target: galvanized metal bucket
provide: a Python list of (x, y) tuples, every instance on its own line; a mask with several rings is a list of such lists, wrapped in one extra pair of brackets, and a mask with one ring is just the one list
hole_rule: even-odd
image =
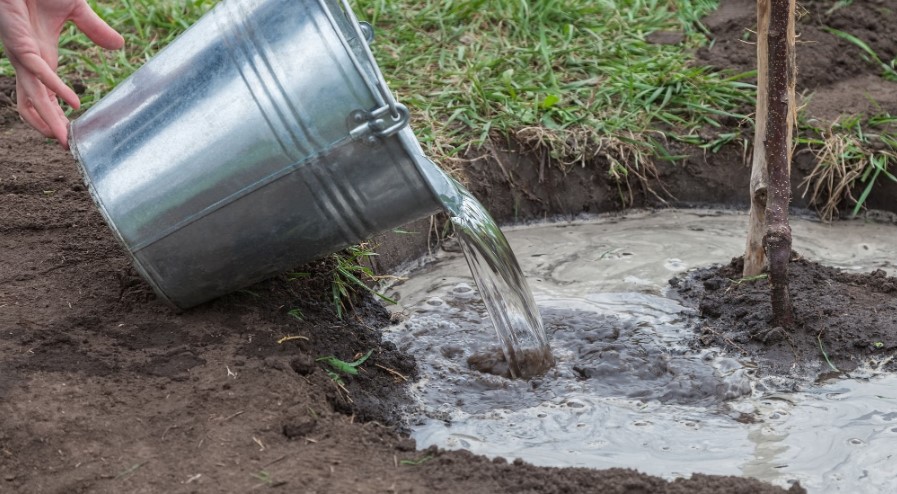
[(390, 93), (364, 39), (373, 34), (369, 27), (360, 25), (345, 1), (327, 0), (225, 0), (71, 125), (70, 146), (82, 169), (86, 183), (101, 212), (132, 257), (137, 268), (163, 299), (185, 309), (442, 209), (430, 180), (438, 180), (408, 125), (408, 111)]

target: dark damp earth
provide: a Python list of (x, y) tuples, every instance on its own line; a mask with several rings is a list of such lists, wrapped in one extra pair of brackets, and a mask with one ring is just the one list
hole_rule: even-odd
[[(776, 492), (782, 489), (747, 478), (696, 475), (670, 482), (626, 469), (598, 470), (535, 467), (524, 462), (479, 457), (463, 451), (419, 450), (402, 429), (400, 410), (406, 402), (404, 386), (417, 373), (415, 360), (381, 339), (379, 329), (390, 323), (386, 310), (370, 299), (357, 300), (349, 317), (338, 320), (330, 300), (326, 260), (301, 268), (318, 275), (299, 282), (279, 277), (181, 313), (163, 304), (137, 275), (94, 206), (69, 155), (21, 123), (13, 108), (14, 82), (2, 78), (0, 87), (0, 414), (0, 491), (25, 493), (134, 492), (211, 493), (279, 489), (285, 492), (628, 492)], [(785, 334), (769, 329), (763, 312), (742, 309), (762, 306), (763, 281), (725, 290), (738, 265), (711, 268), (682, 283), (683, 293), (704, 315), (694, 345), (713, 344), (768, 362), (767, 372), (778, 372), (797, 359), (818, 359), (818, 341), (822, 341), (834, 366), (842, 370), (895, 349), (895, 280), (879, 273), (854, 278), (803, 260), (792, 262), (800, 331)], [(879, 109), (897, 114), (897, 84), (885, 82), (852, 46), (820, 29), (822, 24), (863, 35), (883, 59), (897, 57), (893, 10), (877, 8), (885, 2), (856, 2), (827, 16), (813, 13), (800, 19), (803, 44), (799, 47), (800, 89), (815, 94), (808, 109), (827, 119), (841, 112), (869, 111), (867, 94), (875, 97)], [(486, 159), (469, 167), (473, 191), (498, 218), (506, 220), (619, 209), (615, 188), (597, 166), (564, 174), (540, 171), (538, 157), (514, 148), (501, 150), (518, 190)], [(661, 175), (681, 204), (708, 203), (745, 207), (748, 171), (734, 146), (712, 156), (695, 149), (676, 149), (674, 154), (692, 153), (684, 166), (660, 165)], [(738, 40), (753, 25), (751, 1), (731, 0), (705, 22), (717, 43), (698, 54), (702, 62), (737, 70), (750, 69), (753, 47)], [(319, 357), (332, 355), (348, 361), (373, 350), (359, 374), (334, 383)], [(882, 189), (869, 198), (872, 207), (893, 208), (894, 189)], [(795, 173), (806, 173), (813, 160), (804, 153), (795, 162)], [(826, 12), (835, 2), (804, 2), (815, 12)], [(839, 309), (839, 293), (849, 312)], [(646, 196), (639, 205), (653, 205)]]
[(824, 362), (817, 377), (824, 378), (850, 371), (870, 361), (882, 361), (881, 370), (894, 372), (897, 366), (886, 357), (897, 351), (897, 279), (880, 270), (867, 274), (846, 273), (805, 259), (795, 252), (789, 265), (789, 288), (795, 312), (796, 326), (787, 330), (773, 325), (768, 280), (742, 281), (742, 258), (735, 258), (727, 265), (702, 269), (670, 281), (686, 303), (695, 307), (702, 319), (697, 328), (698, 344), (722, 347), (732, 354), (748, 356), (758, 363), (763, 374), (804, 374)]

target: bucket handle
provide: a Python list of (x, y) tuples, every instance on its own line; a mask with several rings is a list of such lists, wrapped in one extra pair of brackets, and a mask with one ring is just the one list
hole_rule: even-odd
[[(399, 106), (393, 95), (389, 90), (380, 70), (377, 68), (375, 60), (368, 44), (366, 40), (370, 39), (373, 31), (366, 35), (351, 7), (348, 0), (340, 0), (346, 15), (365, 53), (372, 64), (374, 64), (374, 72), (377, 78), (376, 86), (380, 94), (382, 102), (388, 106), (391, 117), (395, 120), (403, 120)], [(361, 76), (367, 81), (367, 72), (361, 64), (350, 47), (346, 46), (348, 54), (354, 66)], [(332, 24), (337, 25), (332, 13), (326, 4), (325, 0), (318, 0)]]
[(371, 143), (375, 142), (378, 137), (382, 138), (391, 136), (406, 126), (410, 118), (410, 114), (407, 108), (401, 104), (397, 104), (398, 117), (389, 116), (393, 122), (387, 122), (384, 118), (390, 110), (388, 106), (383, 106), (371, 112), (361, 110), (357, 110), (351, 113), (349, 119), (354, 124), (359, 124), (358, 126), (350, 130), (350, 136), (354, 139), (366, 139)]

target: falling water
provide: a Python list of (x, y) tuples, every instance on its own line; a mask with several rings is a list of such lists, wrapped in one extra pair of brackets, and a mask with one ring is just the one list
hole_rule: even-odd
[(428, 159), (421, 167), (436, 190), (454, 226), (471, 272), (499, 338), (500, 351), (475, 354), (469, 361), (470, 365), (484, 371), (525, 379), (540, 375), (553, 366), (554, 361), (540, 314), (531, 290), (515, 256), (500, 228), (479, 201), (463, 186), (443, 173)]
[[(459, 191), (462, 196), (460, 211), (451, 211), (453, 224), (467, 261), (501, 342), (502, 353), (511, 376), (521, 378), (529, 378), (543, 373), (553, 365), (553, 359), (540, 315), (527, 281), (503, 233), (482, 205), (468, 191), (458, 184)], [(491, 365), (494, 372), (494, 366), (488, 356), (480, 355), (470, 363), (479, 366)]]

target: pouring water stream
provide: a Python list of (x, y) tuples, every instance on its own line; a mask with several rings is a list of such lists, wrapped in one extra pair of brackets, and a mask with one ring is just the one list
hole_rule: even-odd
[(542, 374), (554, 365), (554, 361), (545, 329), (531, 290), (515, 256), (503, 233), (484, 207), (466, 188), (440, 170), (433, 162), (421, 156), (417, 163), (439, 197), (454, 226), (471, 272), (482, 297), (499, 339), (502, 353), (511, 377), (526, 379)]

